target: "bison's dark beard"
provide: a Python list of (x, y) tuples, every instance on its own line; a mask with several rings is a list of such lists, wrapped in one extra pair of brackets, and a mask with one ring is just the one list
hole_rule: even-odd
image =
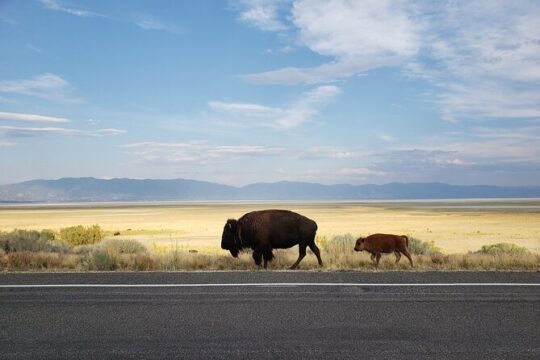
[(239, 250), (237, 249), (233, 249), (229, 250), (231, 254), (234, 258), (237, 258), (239, 254)]

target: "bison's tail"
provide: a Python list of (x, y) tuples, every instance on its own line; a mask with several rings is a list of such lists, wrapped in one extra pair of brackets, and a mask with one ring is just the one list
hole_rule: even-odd
[(407, 248), (409, 247), (409, 240), (407, 236), (405, 235), (401, 236), (405, 239)]

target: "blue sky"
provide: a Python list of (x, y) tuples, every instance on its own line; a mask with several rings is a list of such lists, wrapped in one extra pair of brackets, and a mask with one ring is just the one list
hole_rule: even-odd
[(39, 178), (79, 177), (188, 178), (236, 185), (284, 180), (333, 183), (443, 182), (459, 184), (540, 185), (540, 3), (536, 1), (347, 1), (343, 0), (163, 1), (12, 1), (0, 2), (0, 184)]

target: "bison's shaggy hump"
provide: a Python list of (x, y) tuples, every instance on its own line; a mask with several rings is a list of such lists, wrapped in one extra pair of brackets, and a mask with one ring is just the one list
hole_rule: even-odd
[(317, 224), (312, 220), (304, 216), (291, 211), (271, 209), (271, 210), (254, 211), (244, 215), (238, 220), (229, 219), (224, 228), (222, 239), (222, 248), (230, 251), (233, 256), (237, 256), (239, 251), (243, 248), (252, 248), (254, 261), (259, 265), (264, 258), (264, 268), (273, 257), (272, 249), (277, 248), (289, 248), (299, 244), (299, 258), (291, 268), (296, 268), (305, 255), (307, 245), (313, 251), (321, 265), (320, 251), (315, 243), (315, 236), (317, 229)]

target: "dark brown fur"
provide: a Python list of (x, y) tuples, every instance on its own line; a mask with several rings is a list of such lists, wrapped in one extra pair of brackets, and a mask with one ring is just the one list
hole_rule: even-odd
[(317, 229), (317, 224), (312, 220), (299, 214), (285, 210), (263, 210), (247, 213), (237, 220), (229, 219), (225, 225), (222, 237), (221, 247), (230, 251), (233, 256), (237, 257), (240, 250), (250, 247), (253, 251), (253, 259), (257, 265), (261, 265), (262, 260), (264, 260), (264, 268), (267, 268), (267, 263), (273, 259), (273, 249), (289, 248), (299, 244), (299, 258), (290, 268), (295, 269), (306, 254), (306, 248), (309, 247), (317, 257), (319, 264), (322, 266), (319, 248), (315, 245), (315, 236)]
[(374, 234), (364, 238), (359, 238), (356, 242), (354, 249), (356, 251), (362, 251), (364, 250), (371, 253), (371, 260), (375, 262), (377, 267), (382, 253), (394, 253), (396, 257), (396, 265), (401, 258), (401, 254), (405, 255), (409, 260), (412, 268), (413, 262), (408, 249), (408, 237), (404, 235), (380, 234)]

